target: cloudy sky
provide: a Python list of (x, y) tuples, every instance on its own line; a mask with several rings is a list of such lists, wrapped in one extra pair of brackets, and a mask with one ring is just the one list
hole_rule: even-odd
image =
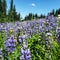
[[(42, 14), (46, 14), (52, 10), (52, 9), (56, 9), (60, 8), (60, 0), (14, 0), (14, 3), (16, 7), (17, 12), (20, 12), (21, 16), (23, 17), (29, 14), (30, 13), (35, 13), (33, 14), (37, 13), (39, 16), (42, 12)], [(9, 9), (10, 0), (7, 0), (7, 6)]]

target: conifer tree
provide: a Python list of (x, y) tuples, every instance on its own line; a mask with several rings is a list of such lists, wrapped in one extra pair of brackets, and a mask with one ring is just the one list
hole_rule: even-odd
[(2, 11), (2, 0), (0, 0), (0, 17), (1, 19)]
[(38, 15), (36, 13), (35, 15), (35, 19), (38, 19)]
[(8, 20), (13, 21), (14, 20), (13, 17), (13, 0), (11, 0), (10, 4), (10, 8), (8, 12)]
[(10, 5), (10, 11), (14, 10), (13, 9), (13, 0), (11, 0)]
[(17, 17), (18, 17), (18, 21), (22, 20), (21, 19), (20, 14), (20, 12)]
[(6, 17), (6, 12), (7, 6), (6, 8), (7, 4), (6, 6), (6, 0), (3, 0), (3, 7), (2, 5), (3, 11), (3, 13)]
[(13, 11), (13, 18), (15, 22), (17, 19), (17, 14), (16, 9), (14, 4)]
[(7, 9), (6, 0), (2, 0), (2, 21), (0, 22), (6, 22), (7, 18), (6, 17), (6, 11)]
[(3, 13), (3, 8), (1, 7), (3, 7), (2, 3), (3, 5), (2, 0), (0, 0), (0, 22), (2, 22), (2, 18), (3, 14), (2, 11)]

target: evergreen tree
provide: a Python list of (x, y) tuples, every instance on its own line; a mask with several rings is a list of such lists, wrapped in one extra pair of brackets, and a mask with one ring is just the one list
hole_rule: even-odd
[(55, 15), (55, 10), (53, 9), (51, 13), (53, 15)]
[(0, 0), (0, 22), (1, 22), (2, 10), (2, 0)]
[(13, 14), (14, 18), (13, 16), (14, 21), (20, 21), (21, 17), (20, 19), (20, 12), (18, 15), (16, 11), (15, 4), (13, 10)]
[(6, 0), (3, 0), (3, 13), (6, 17), (6, 11), (7, 7), (6, 9), (7, 4), (6, 6)]
[(55, 15), (56, 16), (58, 16), (59, 13), (60, 15), (60, 8), (56, 10)]
[(35, 19), (35, 17), (33, 13), (32, 19)]
[(16, 9), (14, 4), (13, 11), (13, 18), (15, 22), (17, 19), (17, 14)]
[(43, 15), (41, 13), (40, 18), (43, 18)]
[(32, 13), (29, 13), (28, 19), (31, 20), (32, 18)]
[(11, 0), (10, 7), (8, 14), (8, 20), (12, 21), (16, 21), (20, 20), (20, 14), (17, 14), (16, 9), (14, 4), (13, 6), (13, 0)]
[(58, 16), (58, 11), (57, 9), (55, 15)]
[(28, 20), (28, 16), (25, 16), (24, 20), (26, 20), (24, 21)]
[(21, 20), (20, 13), (18, 15), (18, 21), (20, 21)]
[(2, 1), (0, 0), (0, 15), (2, 11)]
[(58, 14), (60, 14), (60, 9), (59, 7)]
[[(4, 14), (5, 10), (4, 7), (5, 9), (4, 2), (3, 0), (0, 0), (0, 21), (1, 23), (5, 21), (6, 19), (5, 20), (5, 15)], [(5, 1), (5, 3), (6, 3), (6, 2)]]
[(13, 0), (11, 0), (10, 5), (10, 11), (14, 10), (13, 9)]
[(6, 11), (7, 7), (6, 9), (7, 4), (6, 6), (6, 0), (3, 0), (2, 3), (2, 21), (0, 22), (6, 22), (7, 18), (6, 17)]
[(28, 14), (30, 15), (25, 16), (24, 20), (32, 20), (36, 18), (34, 14), (30, 13)]
[(33, 18), (33, 14), (31, 13), (29, 13), (28, 18), (28, 20), (32, 20)]
[(36, 13), (35, 15), (35, 19), (38, 19), (38, 15)]
[(13, 21), (14, 20), (13, 17), (14, 19), (13, 13), (14, 15), (13, 8), (13, 0), (11, 0), (10, 4), (10, 8), (8, 12), (8, 20)]
[(39, 18), (45, 18), (45, 15), (41, 14)]

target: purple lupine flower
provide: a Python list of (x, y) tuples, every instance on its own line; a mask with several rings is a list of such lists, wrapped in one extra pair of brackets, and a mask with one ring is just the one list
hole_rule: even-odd
[(4, 44), (5, 44), (5, 49), (9, 52), (13, 52), (16, 48), (15, 49), (16, 45), (16, 42), (14, 38), (12, 37), (10, 37), (10, 38), (6, 40)]
[(31, 56), (29, 55), (27, 55), (26, 58), (26, 60), (30, 60)]
[(27, 55), (31, 54), (30, 53), (30, 49), (27, 50)]
[(24, 51), (22, 47), (20, 52), (23, 56), (24, 55)]
[(20, 60), (25, 60), (24, 56), (23, 54), (20, 58)]
[(28, 49), (26, 50), (22, 48), (20, 52), (21, 54), (20, 60), (30, 60), (31, 56), (30, 55), (30, 50)]
[(2, 59), (2, 49), (0, 49), (0, 56)]
[(22, 35), (24, 36), (19, 36), (19, 41), (22, 45), (23, 43), (27, 37), (27, 35)]

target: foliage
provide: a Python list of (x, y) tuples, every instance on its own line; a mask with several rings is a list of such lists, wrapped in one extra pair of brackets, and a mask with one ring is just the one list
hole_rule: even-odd
[[(28, 46), (30, 47), (32, 59), (30, 60), (48, 60), (46, 57), (48, 56), (48, 54), (46, 51), (45, 40), (45, 36), (44, 38), (45, 34), (46, 33), (42, 33), (42, 35), (40, 34), (36, 34), (34, 35), (30, 38), (28, 38), (28, 44), (29, 42)], [(52, 56), (49, 60), (59, 60), (60, 58), (59, 59), (60, 53), (60, 46), (57, 42), (57, 41), (52, 38), (53, 40), (52, 44), (52, 48), (50, 52), (49, 53), (51, 53), (51, 57)]]
[(27, 20), (32, 20), (36, 19), (36, 20), (40, 18), (45, 18), (45, 15), (41, 14), (39, 17), (38, 14), (34, 14), (30, 13), (26, 16), (25, 16), (24, 20), (26, 21)]
[(10, 7), (8, 11), (7, 10), (7, 5), (6, 0), (0, 0), (0, 23), (7, 22), (20, 21), (20, 13), (17, 13), (16, 10), (14, 3), (13, 5), (13, 0), (11, 0)]

